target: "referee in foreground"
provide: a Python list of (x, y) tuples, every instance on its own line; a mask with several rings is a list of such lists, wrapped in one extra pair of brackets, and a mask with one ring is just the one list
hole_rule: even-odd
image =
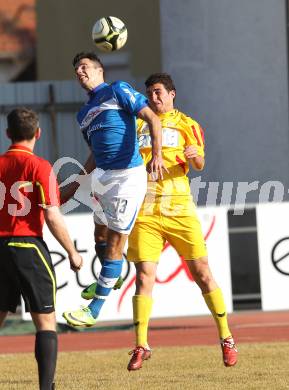
[(51, 232), (68, 254), (71, 269), (76, 272), (82, 267), (82, 259), (76, 250), (70, 238), (62, 216), (59, 210), (59, 189), (51, 166), (49, 162), (33, 154), (33, 150), (36, 142), (40, 137), (41, 131), (36, 113), (26, 108), (18, 108), (11, 111), (7, 117), (7, 136), (11, 141), (11, 145), (4, 155), (0, 155), (0, 324), (1, 326), (8, 312), (15, 312), (21, 295), (25, 302), (26, 311), (30, 312), (36, 329), (35, 350), (35, 357), (38, 365), (39, 381), (39, 389), (44, 390), (54, 389), (54, 378), (57, 356), (57, 341), (55, 311), (55, 304), (56, 286), (55, 273), (49, 251), (42, 237), (44, 220)]

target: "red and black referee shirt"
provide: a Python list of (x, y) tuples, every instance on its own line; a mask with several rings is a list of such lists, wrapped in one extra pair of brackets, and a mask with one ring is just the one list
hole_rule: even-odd
[(6, 153), (0, 156), (0, 236), (35, 236), (42, 237), (42, 233), (44, 221), (43, 207), (52, 205), (59, 206), (59, 188), (51, 165), (48, 161), (33, 154), (32, 150), (20, 144), (12, 144)]

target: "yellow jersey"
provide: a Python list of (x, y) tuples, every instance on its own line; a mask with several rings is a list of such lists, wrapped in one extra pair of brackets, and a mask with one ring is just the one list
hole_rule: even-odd
[[(164, 179), (155, 181), (151, 179), (151, 175), (148, 175), (148, 188), (146, 197), (143, 205), (140, 214), (150, 214), (156, 211), (152, 209), (153, 204), (162, 204), (162, 213), (166, 208), (166, 211), (175, 213), (181, 205), (183, 210), (188, 207), (188, 202), (191, 203), (191, 193), (187, 174), (189, 170), (189, 163), (186, 159), (184, 153), (185, 147), (192, 145), (196, 146), (199, 155), (204, 157), (204, 137), (202, 128), (198, 123), (178, 110), (175, 109), (166, 113), (158, 115), (161, 121), (162, 127), (162, 157), (168, 172), (163, 171)], [(146, 165), (151, 160), (151, 141), (148, 124), (145, 121), (138, 119), (137, 124), (137, 135), (141, 154)]]

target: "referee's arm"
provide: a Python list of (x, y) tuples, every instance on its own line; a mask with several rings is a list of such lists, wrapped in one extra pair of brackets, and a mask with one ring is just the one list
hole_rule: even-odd
[(70, 262), (71, 269), (77, 272), (81, 268), (83, 264), (83, 260), (79, 253), (76, 250), (72, 241), (70, 237), (62, 215), (58, 207), (56, 206), (51, 206), (44, 209), (44, 213), (45, 221), (50, 231), (55, 238), (66, 251), (68, 253), (68, 257)]

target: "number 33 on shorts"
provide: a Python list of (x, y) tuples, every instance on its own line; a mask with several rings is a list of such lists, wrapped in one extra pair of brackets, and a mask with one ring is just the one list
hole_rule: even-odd
[(128, 202), (127, 199), (118, 199), (117, 204), (117, 213), (123, 213), (121, 214), (125, 213), (127, 206)]

